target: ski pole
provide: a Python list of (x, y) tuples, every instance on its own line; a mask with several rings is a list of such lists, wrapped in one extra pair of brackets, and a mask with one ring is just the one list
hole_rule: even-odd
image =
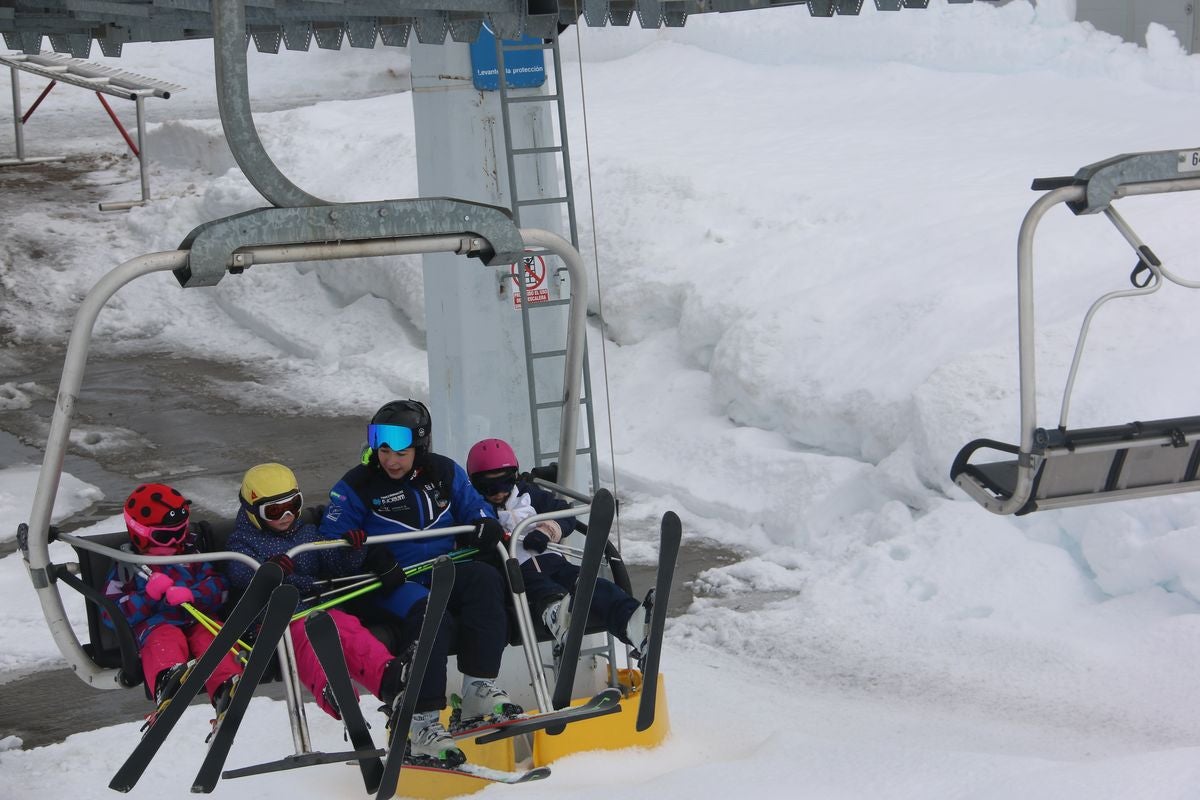
[[(183, 603), (182, 606), (211, 634), (215, 635), (223, 628), (222, 624), (202, 613), (190, 603)], [(239, 650), (238, 646), (231, 647), (230, 651), (244, 666), (249, 659), (245, 654), (251, 650), (251, 646), (240, 639), (236, 643), (243, 649)]]
[[(382, 584), (378, 579), (372, 577), (342, 588), (347, 592), (299, 612), (292, 616), (292, 621), (304, 618), (315, 611), (327, 609), (362, 595), (379, 588)], [(431, 571), (437, 558), (413, 564), (403, 569), (406, 579)], [(469, 547), (453, 551), (447, 555), (454, 561), (461, 561), (474, 555), (478, 552), (477, 548)]]
[[(186, 602), (180, 605), (200, 624), (211, 634), (215, 635), (221, 629), (222, 625), (206, 615), (190, 603)], [(247, 658), (235, 646), (230, 648), (230, 652), (244, 664)], [(147, 578), (154, 574), (149, 565), (143, 564), (139, 569), (143, 576)], [(251, 647), (239, 638), (236, 643), (243, 648), (245, 652), (249, 652)]]

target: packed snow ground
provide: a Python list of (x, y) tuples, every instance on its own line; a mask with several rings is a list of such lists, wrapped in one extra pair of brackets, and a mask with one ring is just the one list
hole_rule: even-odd
[[(698, 600), (670, 626), (665, 656), (674, 735), (655, 752), (584, 754), (556, 763), (552, 779), (494, 795), (598, 797), (1009, 798), (1195, 798), (1200, 779), (1200, 705), (1193, 678), (1200, 650), (1200, 502), (1185, 496), (1007, 518), (989, 516), (949, 483), (948, 467), (961, 444), (980, 436), (1013, 441), (1017, 435), (1015, 240), (1036, 177), (1064, 175), (1118, 153), (1200, 146), (1200, 62), (1157, 26), (1144, 50), (1070, 21), (1070, 2), (951, 5), (935, 0), (928, 9), (819, 21), (800, 8), (690, 18), (684, 30), (586, 29), (566, 34), (578, 198), (593, 197), (608, 343), (593, 330), (594, 366), (608, 361), (615, 460), (627, 519), (636, 524), (676, 508), (690, 540), (712, 538), (745, 557), (697, 577)], [(123, 288), (96, 327), (106, 351), (200, 353), (193, 331), (229, 360), (255, 360), (277, 391), (228, 387), (245, 404), (365, 413), (390, 396), (426, 393), (421, 276), (416, 259), (394, 259), (347, 279), (324, 265), (256, 271), (211, 290), (180, 292), (168, 275)], [(62, 341), (80, 295), (113, 264), (148, 251), (171, 249), (200, 222), (262, 204), (224, 150), (212, 95), (208, 43), (128, 46), (119, 66), (189, 86), (152, 110), (153, 204), (124, 216), (19, 214), (0, 237), (0, 319), (13, 341)], [(416, 195), (416, 170), (404, 50), (251, 56), (252, 91), (266, 148), (303, 188), (338, 201)], [(1098, 315), (1073, 400), (1071, 424), (1082, 426), (1195, 414), (1200, 378), (1187, 357), (1198, 349), (1193, 293), (1171, 287), (1152, 297), (1112, 304)], [(1044, 221), (1037, 252), (1041, 424), (1053, 425), (1080, 318), (1096, 295), (1123, 287), (1135, 256), (1106, 221), (1057, 210)], [(137, 728), (126, 724), (30, 751), (0, 737), (0, 767), (11, 797), (64, 798), (99, 794)], [(2, 670), (13, 674), (58, 662), (17, 555), (0, 560)], [(1183, 196), (1129, 201), (1121, 211), (1169, 267), (1194, 279), (1196, 200)], [(60, 93), (28, 136), (29, 151), (110, 152), (116, 148), (85, 93)], [(353, 770), (327, 767), (220, 784), (218, 796), (340, 797), (358, 792)], [(193, 714), (134, 795), (184, 796), (206, 722)], [(281, 704), (261, 699), (230, 764), (290, 753)], [(8, 465), (0, 474), (0, 534), (7, 537), (28, 510), (30, 465)], [(58, 514), (66, 516), (95, 499), (88, 487), (65, 482)], [(136, 170), (127, 160), (112, 167), (115, 200), (135, 192)], [(54, 387), (0, 384), (0, 408)], [(582, 51), (589, 144), (583, 149), (577, 66)], [(317, 742), (339, 742), (335, 725), (312, 713)], [(626, 540), (631, 559), (652, 561), (651, 542)], [(593, 223), (583, 207), (581, 240), (590, 259)], [(31, 244), (53, 255), (29, 270)], [(302, 70), (305, 95), (296, 97), (286, 82)]]

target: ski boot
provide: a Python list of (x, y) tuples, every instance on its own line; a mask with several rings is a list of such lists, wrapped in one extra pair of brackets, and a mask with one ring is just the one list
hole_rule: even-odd
[(565, 640), (570, 627), (570, 614), (571, 594), (563, 596), (548, 601), (542, 613), (542, 620), (554, 640), (553, 651), (556, 660), (561, 654)]
[(462, 696), (452, 698), (456, 707), (451, 716), (451, 727), (456, 730), (470, 728), (485, 722), (496, 722), (512, 719), (523, 714), (524, 710), (520, 705), (513, 703), (505, 691), (497, 686), (494, 679), (464, 676)]
[[(641, 606), (634, 610), (626, 624), (624, 641), (631, 646), (631, 655), (636, 661), (639, 670), (644, 668), (644, 662), (646, 658), (650, 633), (653, 607), (656, 589), (649, 589)], [(639, 610), (644, 612), (639, 619)]]
[(167, 706), (178, 691), (184, 680), (190, 667), (190, 663), (180, 663), (159, 672), (154, 681), (154, 700), (156, 708), (147, 717), (141, 730), (145, 731), (153, 725), (158, 716)]
[(216, 715), (211, 721), (211, 730), (205, 741), (210, 741), (215, 734), (230, 704), (239, 679), (238, 675), (234, 676), (221, 683), (212, 694), (211, 701)]
[(453, 768), (466, 762), (466, 756), (440, 722), (440, 710), (414, 713), (410, 726), (405, 754), (407, 761), (416, 764)]

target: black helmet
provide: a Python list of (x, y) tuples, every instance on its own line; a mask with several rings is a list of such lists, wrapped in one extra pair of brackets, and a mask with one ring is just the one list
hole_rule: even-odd
[(370, 424), (386, 424), (402, 426), (412, 430), (412, 444), (416, 449), (419, 456), (429, 452), (431, 439), (431, 418), (427, 407), (419, 401), (408, 399), (389, 402), (380, 408), (370, 420)]

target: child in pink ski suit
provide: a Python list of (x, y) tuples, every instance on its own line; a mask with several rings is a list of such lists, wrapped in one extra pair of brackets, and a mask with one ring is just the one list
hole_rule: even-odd
[[(380, 591), (388, 592), (405, 582), (405, 574), (385, 547), (369, 548), (366, 561), (346, 547), (305, 552), (292, 559), (285, 552), (301, 544), (327, 541), (313, 524), (299, 522), (304, 500), (292, 471), (282, 464), (270, 463), (254, 466), (244, 475), (235, 530), (227, 545), (229, 550), (248, 554), (261, 563), (273, 561), (283, 566), (287, 582), (299, 588), (302, 598), (298, 611), (312, 605), (317, 578), (367, 571), (376, 573), (383, 585)], [(401, 691), (402, 664), (357, 618), (334, 607), (327, 610), (335, 622), (351, 678), (389, 706)], [(309, 689), (322, 711), (341, 719), (323, 669), (311, 645), (301, 617), (290, 625), (299, 679)], [(255, 572), (242, 562), (230, 562), (229, 573), (233, 586), (244, 590)], [(361, 531), (350, 531), (344, 538), (358, 550), (367, 536)], [(360, 570), (349, 566), (362, 561)]]
[[(105, 595), (115, 602), (137, 636), (145, 679), (151, 696), (159, 705), (177, 690), (189, 660), (201, 656), (215, 637), (186, 609), (185, 603), (211, 618), (219, 611), (227, 595), (227, 583), (209, 561), (144, 566), (115, 562), (106, 581)], [(126, 547), (139, 554), (165, 556), (197, 552), (189, 528), (189, 502), (177, 490), (161, 483), (139, 485), (127, 499), (123, 515), (131, 541)], [(224, 657), (204, 685), (215, 707), (227, 697), (242, 669), (231, 653)], [(104, 623), (113, 628), (113, 621), (104, 614)]]

